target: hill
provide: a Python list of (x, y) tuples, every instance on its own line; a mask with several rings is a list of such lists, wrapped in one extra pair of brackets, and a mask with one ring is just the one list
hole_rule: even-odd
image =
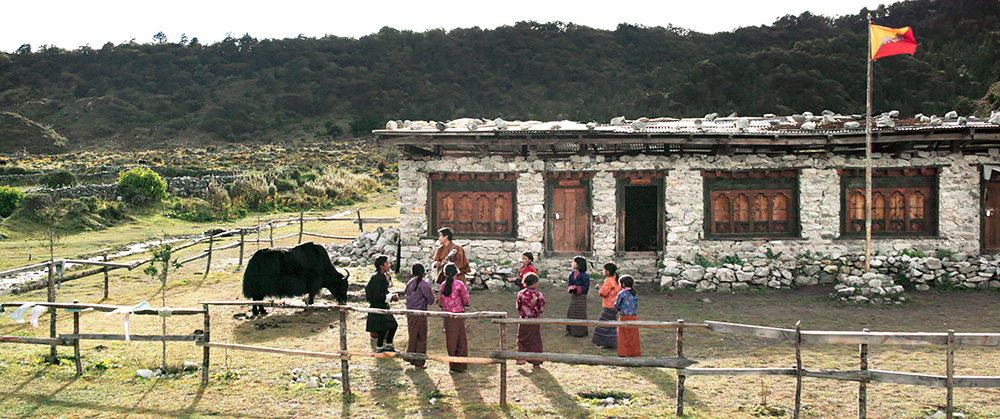
[(24, 151), (37, 154), (58, 153), (66, 151), (67, 139), (57, 133), (50, 128), (43, 126), (16, 113), (8, 112), (0, 112), (0, 149), (10, 152), (19, 151)]
[(813, 15), (785, 16), (768, 26), (750, 27), (708, 35), (676, 27), (646, 27), (621, 24), (614, 32), (566, 23), (520, 22), (488, 31), (477, 28), (415, 32), (387, 28), (359, 39), (328, 36), (323, 38), (257, 39), (248, 34), (205, 46), (195, 38), (171, 42), (161, 35), (148, 45), (134, 42), (68, 51), (54, 46), (24, 46), (12, 54), (0, 54), (0, 109), (19, 113), (67, 136), (70, 149), (131, 149), (226, 142), (286, 143), (336, 137), (346, 133), (364, 134), (391, 118), (446, 120), (471, 116), (491, 118), (607, 120), (614, 116), (691, 116), (714, 112), (746, 115), (831, 110), (844, 113), (862, 113), (865, 102), (866, 15), (870, 12), (877, 23), (891, 27), (912, 26), (920, 43), (916, 54), (877, 61), (875, 68), (875, 109), (899, 109), (902, 114), (989, 111), (988, 88), (1000, 78), (1000, 3), (989, 0), (912, 0), (836, 18)]

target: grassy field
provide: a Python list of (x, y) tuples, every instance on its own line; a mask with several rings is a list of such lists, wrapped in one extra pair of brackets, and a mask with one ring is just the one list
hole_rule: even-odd
[[(547, 363), (538, 371), (509, 363), (509, 409), (498, 407), (498, 366), (473, 366), (465, 374), (450, 374), (444, 364), (431, 362), (426, 370), (417, 370), (399, 360), (351, 359), (353, 398), (343, 399), (338, 383), (319, 389), (292, 382), (292, 371), (332, 376), (340, 373), (339, 361), (228, 350), (212, 350), (211, 383), (202, 387), (198, 371), (181, 372), (169, 378), (141, 379), (134, 372), (161, 364), (161, 343), (84, 341), (82, 348), (84, 374), (76, 378), (69, 347), (60, 347), (61, 365), (46, 364), (47, 346), (0, 344), (0, 418), (55, 417), (329, 417), (552, 418), (669, 417), (674, 413), (676, 374), (671, 369), (575, 366)], [(828, 300), (826, 288), (732, 294), (665, 293), (644, 285), (640, 290), (640, 318), (652, 320), (723, 321), (791, 328), (800, 319), (805, 330), (833, 330), (993, 332), (997, 301), (995, 292), (914, 293), (908, 305), (888, 307), (848, 306)], [(212, 341), (329, 352), (340, 348), (336, 314), (275, 309), (265, 318), (242, 320), (246, 307), (217, 307), (212, 310)], [(686, 414), (698, 418), (746, 418), (766, 395), (767, 402), (790, 418), (795, 384), (791, 377), (688, 377)], [(794, 367), (794, 351), (790, 344), (690, 330), (685, 336), (685, 353), (702, 367)], [(241, 270), (235, 248), (217, 255), (207, 276), (201, 260), (171, 271), (165, 294), (167, 306), (196, 307), (198, 301), (243, 299), (240, 293)], [(111, 277), (111, 296), (104, 301), (100, 275), (62, 284), (57, 300), (129, 305), (144, 301), (160, 306), (160, 282), (138, 271), (116, 271)], [(871, 383), (868, 392), (870, 418), (924, 418), (935, 412), (945, 401), (945, 389)], [(803, 418), (856, 417), (857, 384), (805, 378), (803, 389)], [(945, 352), (943, 347), (871, 347), (871, 369), (944, 375)], [(804, 349), (803, 365), (810, 369), (857, 369), (856, 346), (809, 346)], [(956, 407), (968, 417), (1000, 417), (1000, 389), (955, 389)], [(956, 355), (957, 375), (1000, 375), (1000, 351), (994, 348), (960, 348)], [(560, 327), (542, 327), (547, 352), (612, 355), (611, 351), (595, 348), (587, 339), (564, 337)], [(480, 357), (497, 348), (498, 326), (482, 321), (468, 321), (471, 355)], [(644, 356), (674, 356), (674, 334), (666, 331), (643, 331), (641, 336)], [(126, 230), (63, 240), (65, 254), (108, 245), (131, 235)], [(513, 311), (513, 292), (473, 291), (471, 309)], [(82, 333), (122, 333), (122, 317), (90, 312), (82, 314)], [(565, 317), (568, 301), (564, 288), (543, 278), (542, 290), (549, 301), (545, 317)], [(167, 364), (176, 368), (186, 361), (201, 363), (201, 348), (189, 343), (168, 343)], [(370, 348), (362, 313), (349, 315), (349, 349), (361, 351)], [(37, 329), (0, 318), (1, 335), (47, 336), (47, 314)], [(168, 334), (186, 334), (203, 327), (201, 316), (168, 318)], [(132, 334), (159, 334), (161, 323), (156, 316), (132, 316)], [(151, 219), (130, 227), (139, 238), (153, 225), (172, 232), (205, 227), (190, 225), (164, 226)], [(440, 320), (431, 320), (430, 353), (445, 353)], [(2, 297), (0, 301), (44, 301), (45, 291)], [(348, 234), (355, 225), (316, 224), (316, 230)], [(372, 269), (351, 267), (353, 284), (364, 285)], [(392, 216), (393, 207), (374, 203), (367, 216)], [(629, 399), (629, 403), (606, 407), (594, 399), (610, 396)], [(59, 333), (71, 332), (71, 314), (59, 312)], [(406, 347), (405, 318), (401, 318), (395, 347)], [(593, 319), (599, 313), (599, 299), (591, 294), (588, 308)]]

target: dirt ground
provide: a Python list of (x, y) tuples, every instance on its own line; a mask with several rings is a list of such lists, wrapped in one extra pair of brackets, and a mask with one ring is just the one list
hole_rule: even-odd
[[(40, 362), (48, 348), (0, 343), (0, 417), (460, 417), (478, 418), (525, 417), (669, 417), (674, 414), (677, 376), (673, 369), (582, 366), (547, 363), (539, 371), (509, 363), (509, 408), (499, 408), (499, 366), (475, 364), (466, 374), (449, 374), (447, 365), (433, 362), (423, 371), (398, 360), (356, 357), (349, 361), (353, 398), (342, 399), (339, 383), (316, 389), (292, 381), (293, 371), (332, 377), (340, 373), (340, 361), (229, 350), (212, 349), (211, 384), (201, 387), (199, 372), (182, 373), (170, 378), (147, 380), (134, 377), (136, 369), (156, 367), (162, 354), (160, 343), (85, 341), (82, 350), (86, 372), (75, 378), (71, 361), (55, 366)], [(899, 306), (852, 306), (830, 300), (828, 287), (726, 294), (658, 291), (653, 285), (639, 285), (639, 319), (698, 323), (707, 320), (790, 328), (799, 320), (804, 330), (859, 330), (913, 332), (996, 332), (997, 292), (909, 292), (907, 303)], [(248, 307), (212, 307), (212, 341), (326, 352), (340, 348), (336, 313), (275, 309), (266, 317), (250, 320), (240, 318)], [(764, 401), (790, 418), (795, 384), (792, 377), (705, 377), (687, 378), (685, 412), (692, 417), (753, 417), (754, 408)], [(794, 350), (789, 343), (689, 329), (685, 334), (685, 356), (698, 361), (697, 367), (794, 367)], [(192, 266), (174, 272), (166, 291), (168, 306), (194, 307), (204, 300), (240, 300), (240, 270), (228, 258), (205, 277)], [(868, 417), (928, 417), (945, 404), (945, 389), (873, 383), (868, 388)], [(804, 379), (802, 417), (856, 417), (857, 383)], [(871, 369), (945, 375), (944, 347), (872, 346)], [(112, 296), (106, 304), (134, 304), (142, 299), (159, 306), (159, 283), (136, 272), (112, 278)], [(857, 346), (805, 346), (802, 361), (806, 369), (858, 369)], [(997, 348), (961, 347), (956, 354), (956, 375), (1000, 375), (1000, 352)], [(955, 406), (969, 417), (1000, 417), (1000, 389), (956, 389)], [(614, 356), (615, 352), (594, 347), (588, 338), (563, 337), (561, 326), (542, 326), (545, 352)], [(498, 348), (499, 327), (487, 321), (469, 320), (470, 356), (484, 356)], [(513, 291), (474, 290), (471, 310), (515, 312)], [(641, 331), (643, 356), (670, 357), (676, 355), (674, 331)], [(59, 300), (101, 301), (101, 282), (96, 278), (63, 284)], [(543, 280), (542, 290), (549, 302), (544, 317), (564, 318), (569, 301), (564, 285)], [(121, 333), (121, 318), (97, 313), (84, 313), (83, 333)], [(369, 350), (362, 312), (349, 314), (349, 349), (359, 351)], [(169, 343), (167, 363), (200, 362), (202, 349), (188, 343)], [(0, 335), (47, 336), (46, 315), (38, 329), (0, 319)], [(186, 333), (203, 328), (201, 316), (169, 319), (169, 333)], [(440, 319), (430, 320), (430, 353), (445, 354)], [(159, 318), (133, 318), (132, 333), (161, 333)], [(361, 286), (372, 273), (369, 268), (352, 268), (352, 283)], [(406, 348), (405, 318), (401, 316), (395, 347)], [(597, 318), (601, 308), (597, 294), (588, 297), (590, 318)], [(43, 291), (1, 300), (41, 301)], [(59, 313), (60, 333), (68, 333), (69, 314)], [(66, 361), (73, 351), (63, 347), (60, 352)], [(616, 399), (608, 405), (600, 401), (609, 397)], [(401, 292), (402, 280), (392, 286)]]

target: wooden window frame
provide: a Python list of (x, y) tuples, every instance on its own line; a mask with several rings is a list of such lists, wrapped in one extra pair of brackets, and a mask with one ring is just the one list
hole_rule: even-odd
[(517, 173), (428, 173), (428, 203), (427, 208), (428, 230), (428, 237), (437, 238), (437, 230), (445, 226), (439, 225), (438, 212), (441, 210), (437, 196), (439, 192), (492, 193), (509, 194), (509, 220), (510, 226), (509, 233), (487, 233), (471, 231), (461, 229), (455, 225), (450, 226), (457, 238), (482, 239), (513, 240), (517, 239)]
[[(880, 168), (872, 171), (872, 201), (877, 201), (872, 210), (872, 238), (894, 238), (937, 237), (939, 233), (939, 167), (925, 167), (923, 168)], [(849, 218), (850, 195), (855, 192), (860, 192), (863, 196), (865, 189), (865, 169), (840, 169), (840, 225), (840, 238), (851, 239), (865, 239), (863, 205), (860, 218)], [(911, 199), (918, 193), (924, 195), (922, 214), (924, 218), (911, 218)], [(902, 218), (889, 218), (892, 214), (892, 196), (897, 194), (902, 195)], [(903, 231), (889, 231), (889, 224), (902, 222)], [(914, 228), (914, 222), (923, 222), (923, 228)], [(854, 231), (848, 228), (853, 225)]]
[[(801, 226), (799, 198), (799, 169), (783, 169), (777, 170), (732, 171), (702, 171), (704, 196), (704, 219), (703, 226), (705, 239), (712, 240), (797, 239), (801, 237)], [(716, 232), (718, 225), (714, 218), (713, 197), (726, 193), (731, 196), (746, 195), (748, 205), (746, 221), (729, 220), (729, 232)], [(770, 219), (774, 214), (773, 203), (776, 196), (782, 193), (787, 195), (786, 221), (777, 221)], [(754, 197), (762, 193), (767, 200), (766, 221), (753, 221)], [(782, 224), (786, 225), (785, 231), (774, 231)], [(734, 212), (735, 203), (729, 203), (730, 214)], [(745, 231), (735, 232), (738, 228), (745, 227)], [(746, 223), (743, 227), (737, 223)]]
[[(617, 218), (615, 251), (617, 256), (656, 256), (665, 249), (664, 227), (665, 207), (665, 183), (664, 178), (668, 175), (667, 171), (624, 171), (615, 173), (616, 183), (616, 210)], [(648, 251), (628, 251), (624, 250), (625, 242), (625, 213), (624, 198), (625, 188), (634, 186), (656, 186), (657, 199), (656, 222), (657, 228), (655, 249)]]

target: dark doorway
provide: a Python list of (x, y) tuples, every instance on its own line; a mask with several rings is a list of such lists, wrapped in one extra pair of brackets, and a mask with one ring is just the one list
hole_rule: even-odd
[(624, 186), (621, 197), (622, 201), (624, 232), (623, 242), (625, 251), (629, 252), (642, 251), (659, 251), (658, 240), (658, 186), (654, 184), (639, 186), (632, 185)]

